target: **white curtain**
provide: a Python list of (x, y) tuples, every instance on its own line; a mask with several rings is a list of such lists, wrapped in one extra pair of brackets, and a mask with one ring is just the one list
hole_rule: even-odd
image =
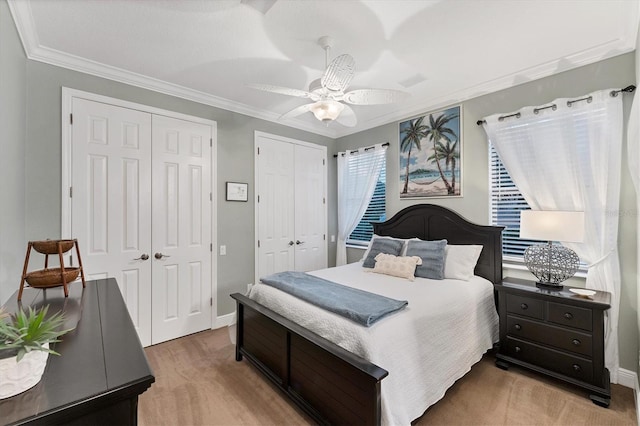
[[(640, 98), (637, 91), (635, 91), (627, 129), (627, 143), (628, 165), (636, 193), (637, 205), (637, 233), (640, 232)], [(636, 85), (640, 80), (640, 53), (636, 49)], [(636, 268), (640, 267), (640, 239), (637, 235), (637, 259)], [(637, 289), (640, 289), (640, 269), (636, 273), (637, 279)], [(640, 308), (640, 291), (637, 294), (636, 306)], [(637, 37), (637, 46), (640, 46), (640, 31)], [(637, 316), (638, 326), (640, 330), (640, 312)]]
[(620, 188), (620, 176), (623, 121), (622, 93), (612, 98), (610, 89), (583, 96), (590, 99), (574, 102), (570, 99), (559, 99), (540, 107), (526, 107), (518, 111), (519, 116), (500, 119), (500, 114), (485, 118), (487, 134), (513, 180), (532, 209), (536, 210), (585, 211), (585, 237), (582, 243), (566, 243), (588, 266), (586, 288), (611, 292), (611, 308), (607, 311), (608, 319), (605, 323), (605, 363), (611, 374), (611, 381), (617, 384), (619, 363), (618, 350), (618, 317), (621, 279), (617, 246)]
[(346, 241), (364, 215), (373, 195), (378, 177), (386, 158), (386, 148), (379, 144), (366, 151), (363, 147), (356, 152), (349, 152), (339, 153), (337, 158), (338, 209), (338, 236), (336, 266), (347, 264)]

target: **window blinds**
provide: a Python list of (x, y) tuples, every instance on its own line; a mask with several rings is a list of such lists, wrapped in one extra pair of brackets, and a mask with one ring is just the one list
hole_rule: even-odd
[(490, 192), (491, 224), (497, 226), (505, 226), (502, 236), (502, 246), (503, 256), (507, 259), (522, 259), (525, 249), (530, 245), (537, 242), (529, 240), (523, 240), (519, 238), (520, 226), (520, 212), (523, 210), (530, 210), (529, 206), (520, 192), (513, 182), (493, 146), (490, 143)]
[[(369, 242), (373, 234), (373, 228), (370, 222), (377, 222), (386, 220), (386, 163), (383, 163), (376, 185), (373, 196), (363, 217), (349, 237), (348, 242), (357, 245)], [(352, 161), (362, 161), (362, 156), (352, 158)]]

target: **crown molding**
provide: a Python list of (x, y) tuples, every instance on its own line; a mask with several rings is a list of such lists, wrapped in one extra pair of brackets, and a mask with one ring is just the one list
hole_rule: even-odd
[(417, 98), (405, 107), (360, 123), (355, 128), (330, 127), (297, 119), (289, 119), (285, 122), (280, 121), (278, 114), (196, 90), (100, 63), (45, 47), (40, 45), (29, 1), (7, 0), (13, 18), (16, 24), (26, 54), (29, 59), (146, 89), (196, 102), (335, 139), (394, 122), (432, 110), (463, 102), (483, 95), (556, 74), (626, 53), (635, 50), (638, 23), (639, 2), (635, 0), (635, 11), (627, 15), (621, 23), (621, 36), (587, 50), (510, 74), (442, 96)]

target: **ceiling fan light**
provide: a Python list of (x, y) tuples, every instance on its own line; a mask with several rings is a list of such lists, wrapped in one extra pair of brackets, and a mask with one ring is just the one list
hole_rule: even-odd
[(344, 104), (333, 100), (322, 100), (324, 101), (319, 101), (312, 105), (311, 110), (316, 118), (321, 121), (326, 122), (335, 120), (340, 114), (344, 108)]

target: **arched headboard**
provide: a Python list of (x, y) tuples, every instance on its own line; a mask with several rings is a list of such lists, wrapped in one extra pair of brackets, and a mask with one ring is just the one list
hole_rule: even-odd
[(430, 204), (418, 204), (406, 208), (400, 211), (387, 221), (378, 223), (373, 223), (374, 233), (381, 236), (390, 236), (398, 238), (418, 238), (424, 240), (434, 240), (447, 239), (449, 244), (458, 245), (476, 244), (484, 246), (474, 271), (476, 275), (483, 277), (494, 283), (502, 282), (502, 233), (503, 227), (478, 225), (468, 221), (457, 213), (441, 206)]

